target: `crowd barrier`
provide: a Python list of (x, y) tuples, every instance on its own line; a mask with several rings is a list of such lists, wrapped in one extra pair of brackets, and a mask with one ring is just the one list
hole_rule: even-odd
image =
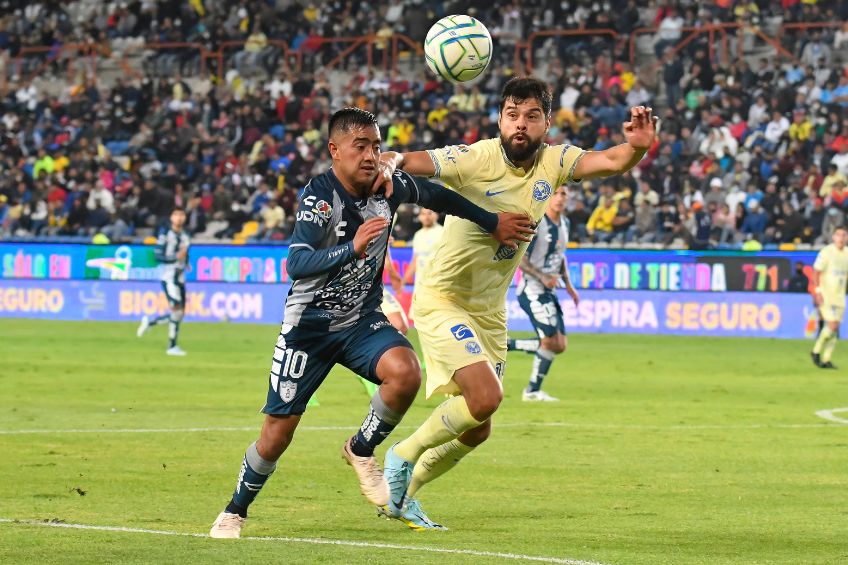
[[(731, 292), (724, 293), (584, 290), (579, 307), (575, 307), (563, 290), (559, 290), (567, 331), (571, 333), (625, 333), (739, 337), (801, 338), (814, 336), (817, 325), (811, 298), (806, 294)], [(40, 318), (58, 320), (137, 321), (144, 315), (153, 316), (165, 313), (169, 306), (157, 281), (53, 280), (0, 280), (0, 317)], [(283, 320), (283, 307), (290, 284), (195, 283), (187, 286), (186, 318), (190, 322), (222, 322), (278, 324)], [(509, 329), (514, 330), (532, 330), (529, 320), (516, 301), (514, 287), (507, 294)], [(408, 292), (401, 302), (408, 303)]]
[[(578, 289), (596, 289), (721, 292), (728, 291), (757, 292), (779, 292), (786, 289), (799, 261), (810, 278), (816, 252), (761, 252), (756, 254), (741, 252), (654, 251), (574, 249), (568, 251), (570, 278)], [(153, 246), (133, 245), (47, 244), (0, 242), (0, 279), (95, 280), (122, 280), (133, 281), (158, 280), (161, 271), (155, 260)], [(289, 283), (286, 267), (288, 248), (284, 245), (196, 245), (191, 248), (190, 269), (186, 276), (188, 282), (273, 283)], [(391, 250), (393, 260), (402, 276), (410, 263), (412, 252), (410, 247), (396, 247)]]

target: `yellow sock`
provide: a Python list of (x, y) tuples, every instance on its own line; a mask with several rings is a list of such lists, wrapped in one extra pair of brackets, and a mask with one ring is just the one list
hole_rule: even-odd
[(397, 444), (394, 448), (395, 453), (406, 461), (415, 462), (427, 449), (441, 445), (457, 437), (467, 430), (481, 425), (482, 423), (474, 418), (470, 412), (465, 398), (461, 396), (454, 396), (439, 405), (428, 418), (411, 436)]
[(833, 334), (833, 333), (828, 325), (825, 325), (822, 329), (818, 338), (816, 341), (812, 352), (816, 354), (821, 354), (825, 344)]
[(829, 362), (836, 346), (838, 340), (835, 334), (832, 334), (825, 344), (821, 358), (822, 362), (825, 363)]
[(473, 451), (474, 447), (468, 446), (462, 443), (457, 438), (444, 444), (428, 449), (421, 455), (414, 468), (412, 478), (407, 490), (407, 496), (412, 497), (421, 487), (442, 475), (456, 466), (462, 458)]

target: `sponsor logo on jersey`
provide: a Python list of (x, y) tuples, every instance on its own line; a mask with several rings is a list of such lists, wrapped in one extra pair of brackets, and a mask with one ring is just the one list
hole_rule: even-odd
[(505, 245), (501, 245), (497, 251), (493, 258), (494, 261), (498, 261), (511, 259), (516, 255), (516, 250), (509, 247)]
[(466, 324), (458, 324), (449, 329), (456, 340), (461, 341), (465, 339), (471, 338), (475, 337), (472, 331)]
[(319, 200), (312, 211), (319, 215), (325, 219), (329, 219), (332, 214), (332, 208), (329, 203), (323, 200)]
[(533, 198), (538, 201), (542, 202), (546, 200), (551, 196), (552, 192), (552, 188), (550, 183), (544, 180), (539, 180), (534, 183), (533, 190)]
[(371, 327), (372, 331), (377, 331), (382, 328), (391, 326), (390, 321), (389, 323), (386, 319), (381, 321), (370, 324), (370, 329)]
[(465, 344), (465, 348), (468, 353), (476, 355), (481, 353), (482, 351), (480, 346), (477, 342), (472, 340)]

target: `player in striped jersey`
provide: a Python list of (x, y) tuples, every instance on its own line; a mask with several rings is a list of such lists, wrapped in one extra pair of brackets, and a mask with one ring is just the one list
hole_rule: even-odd
[(463, 217), (498, 244), (513, 248), (533, 234), (530, 220), (524, 213), (490, 213), (455, 192), (400, 171), (393, 173), (379, 164), (381, 138), (375, 115), (357, 108), (346, 108), (333, 114), (328, 125), (332, 169), (311, 179), (301, 195), (286, 267), (292, 282), (285, 304), (284, 321), (276, 341), (264, 409), (266, 416), (259, 439), (247, 448), (232, 497), (209, 531), (212, 538), (238, 538), (249, 508), (289, 445), (309, 400), (337, 363), (379, 385), (361, 427), (342, 447), (342, 456), (355, 470), (362, 492), (373, 505), (387, 505), (390, 491), (373, 451), (393, 430), (416, 397), (421, 379), (418, 361), (408, 340), (391, 325), (382, 310), (383, 274), (391, 221), (401, 203), (412, 203)]
[(150, 320), (147, 315), (143, 317), (137, 331), (137, 336), (142, 337), (149, 327), (168, 321), (169, 344), (166, 354), (174, 356), (185, 356), (186, 352), (177, 345), (179, 327), (184, 317), (185, 299), (186, 295), (185, 286), (185, 273), (188, 263), (188, 252), (190, 245), (190, 239), (183, 229), (186, 218), (186, 213), (182, 208), (178, 207), (172, 211), (170, 218), (171, 224), (170, 228), (159, 236), (155, 252), (155, 258), (162, 266), (161, 283), (169, 304), (170, 312)]
[(579, 295), (569, 279), (566, 259), (564, 254), (568, 243), (569, 223), (563, 212), (566, 204), (567, 190), (565, 186), (560, 186), (554, 191), (545, 214), (537, 227), (537, 233), (520, 263), (521, 275), (517, 290), (518, 302), (530, 319), (539, 337), (535, 339), (508, 339), (508, 350), (521, 350), (535, 355), (533, 367), (528, 385), (522, 396), (523, 401), (558, 401), (541, 389), (542, 383), (556, 355), (565, 351), (567, 342), (562, 310), (555, 289), (562, 281), (576, 308), (579, 303)]

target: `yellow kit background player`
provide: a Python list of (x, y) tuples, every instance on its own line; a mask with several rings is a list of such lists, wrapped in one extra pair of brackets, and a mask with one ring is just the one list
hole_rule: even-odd
[(836, 369), (831, 360), (838, 338), (838, 331), (844, 315), (846, 300), (846, 281), (848, 281), (848, 250), (845, 245), (848, 240), (848, 230), (844, 227), (838, 227), (832, 235), (832, 244), (828, 245), (819, 252), (814, 263), (813, 282), (815, 289), (815, 302), (825, 323), (811, 353), (814, 364), (821, 368)]
[[(409, 266), (404, 273), (403, 284), (415, 284), (416, 289), (418, 282), (425, 279), (432, 262), (434, 252), (440, 240), (444, 230), (443, 226), (438, 223), (438, 213), (422, 207), (418, 215), (421, 227), (414, 235), (412, 240), (413, 254)], [(412, 307), (409, 314), (414, 318)]]
[[(414, 528), (442, 528), (427, 517), (414, 497), (419, 488), (455, 466), (458, 461), (490, 436), (491, 418), (504, 396), (501, 384), (507, 347), (505, 296), (528, 242), (511, 245), (491, 244), (476, 226), (454, 217), (448, 217), (427, 278), (419, 283), (413, 302), (417, 327), (427, 369), (427, 396), (442, 392), (455, 395), (440, 405), (416, 432), (388, 450), (383, 468), (391, 490), (390, 503), (380, 510)], [(570, 144), (551, 146), (544, 143), (550, 125), (551, 95), (545, 83), (535, 78), (515, 78), (504, 85), (499, 110), (499, 139), (481, 141), (469, 146), (459, 145), (425, 152), (383, 153), (382, 161), (416, 174), (436, 177), (485, 210), (525, 213), (532, 222), (541, 220), (554, 187), (580, 179), (621, 174), (637, 164), (655, 139), (655, 121), (649, 108), (639, 107), (631, 109), (631, 120), (623, 125), (627, 142), (603, 151), (587, 152)]]

